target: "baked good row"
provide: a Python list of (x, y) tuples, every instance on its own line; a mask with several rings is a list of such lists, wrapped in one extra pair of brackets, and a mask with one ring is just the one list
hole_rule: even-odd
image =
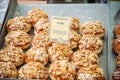
[(73, 80), (75, 79), (75, 75), (76, 77), (76, 79), (79, 80), (105, 80), (104, 72), (103, 71), (100, 67), (96, 65), (93, 67), (92, 68), (88, 66), (87, 68), (83, 67), (81, 69), (77, 70), (76, 70), (75, 66), (71, 63), (65, 60), (60, 60), (62, 61), (58, 60), (60, 61), (56, 61), (50, 64), (50, 68), (48, 69), (43, 65), (38, 62), (30, 62), (24, 65), (17, 71), (17, 70), (15, 66), (15, 65), (10, 62), (0, 62), (0, 78), (10, 78), (12, 79), (17, 78), (17, 74), (19, 79), (37, 79), (48, 80), (48, 77), (49, 75), (52, 80), (71, 80), (69, 79)]
[(116, 66), (115, 71), (114, 71), (112, 76), (113, 80), (119, 80), (120, 78), (120, 74), (119, 76), (120, 72), (120, 24), (117, 24), (114, 28), (113, 34), (114, 32), (114, 37), (112, 45), (114, 52), (117, 56), (116, 59)]
[[(5, 38), (5, 45), (7, 46), (0, 50), (0, 61), (3, 65), (6, 64), (8, 64), (4, 66), (9, 67), (7, 65), (13, 65), (15, 70), (11, 69), (12, 66), (8, 68), (3, 69), (3, 67), (0, 67), (0, 72), (1, 70), (0, 77), (1, 78), (9, 78), (30, 79), (38, 79), (47, 80), (49, 76), (51, 80), (73, 80), (75, 79), (80, 80), (89, 80), (87, 79), (94, 80), (105, 80), (105, 75), (103, 70), (99, 66), (99, 61), (98, 54), (100, 54), (103, 48), (103, 42), (102, 38), (104, 37), (105, 33), (105, 29), (102, 24), (101, 22), (95, 21), (90, 21), (86, 22), (81, 26), (80, 27), (80, 22), (78, 18), (72, 18), (71, 23), (70, 40), (70, 44), (63, 44), (52, 42), (50, 42), (49, 33), (50, 27), (50, 22), (48, 18), (48, 15), (43, 9), (35, 8), (30, 11), (29, 11), (27, 16), (25, 17), (22, 16), (13, 18), (9, 20), (6, 26), (7, 28), (8, 33)], [(34, 35), (33, 40), (31, 37), (29, 33), (28, 33), (31, 29), (32, 25), (34, 29)], [(6, 73), (7, 69), (11, 71), (12, 72), (13, 70), (14, 74)], [(49, 68), (45, 66), (49, 64)], [(17, 70), (16, 67), (21, 67)], [(11, 63), (9, 64), (6, 63)]]

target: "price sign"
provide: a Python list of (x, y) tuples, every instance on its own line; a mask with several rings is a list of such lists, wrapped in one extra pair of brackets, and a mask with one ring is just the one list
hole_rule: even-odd
[(70, 32), (71, 18), (69, 17), (59, 17), (53, 16), (51, 20), (51, 24), (50, 35), (50, 41), (53, 42), (60, 43), (69, 44), (70, 40)]

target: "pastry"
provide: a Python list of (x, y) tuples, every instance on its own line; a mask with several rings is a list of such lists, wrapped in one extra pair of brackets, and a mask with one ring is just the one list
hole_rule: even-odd
[(85, 49), (83, 50), (89, 50), (98, 54), (102, 51), (103, 47), (103, 42), (100, 38), (93, 36), (84, 36), (80, 39), (79, 44), (79, 49), (81, 50)]
[(112, 77), (112, 79), (115, 80), (120, 80), (120, 68), (118, 68), (113, 72)]
[(92, 22), (94, 21), (87, 21), (89, 22), (85, 22), (80, 28), (80, 33), (81, 31), (82, 35), (89, 35), (92, 36), (90, 35), (95, 36), (102, 38), (105, 34), (105, 28), (104, 28), (102, 23), (98, 21)]
[(82, 67), (86, 67), (91, 66), (91, 67), (95, 65), (98, 65), (99, 61), (98, 56), (97, 54), (90, 51), (82, 50), (83, 51), (79, 50), (75, 52), (72, 54), (71, 60), (71, 64), (72, 63), (77, 67), (75, 68), (80, 69)]
[(120, 53), (120, 39), (115, 39), (114, 38), (113, 43), (112, 45), (115, 53), (118, 54)]
[(72, 30), (70, 33), (70, 45), (69, 46), (73, 49), (77, 48), (80, 38), (81, 40), (81, 35), (77, 33), (77, 32)]
[(62, 44), (53, 43), (51, 47), (49, 47), (48, 52), (49, 60), (52, 62), (58, 60), (69, 60), (71, 55), (72, 55), (73, 51), (72, 50), (68, 45)]
[(79, 32), (80, 24), (80, 22), (78, 18), (72, 18), (71, 23), (71, 30), (78, 32)]
[(80, 68), (82, 69), (77, 70), (77, 80), (106, 80), (105, 75), (102, 68), (101, 68), (97, 66), (96, 66), (93, 68), (89, 68), (89, 65), (86, 69), (86, 67)]
[(28, 12), (27, 16), (29, 19), (33, 27), (35, 25), (37, 21), (41, 19), (45, 19), (48, 20), (48, 14), (42, 9), (36, 8), (34, 8)]
[(7, 29), (8, 33), (10, 31), (15, 31), (19, 30), (23, 31), (28, 32), (31, 30), (31, 24), (28, 18), (21, 16), (20, 17), (16, 17), (12, 19), (8, 20), (7, 25)]
[[(16, 78), (18, 74), (17, 75), (17, 70), (15, 66), (15, 65), (10, 62), (0, 62), (0, 78), (11, 78), (12, 79)], [(4, 79), (2, 79), (2, 80), (3, 80)]]
[(120, 24), (117, 24), (114, 28), (114, 33), (116, 38), (120, 39)]
[(0, 51), (0, 62), (10, 62), (14, 64), (15, 66), (19, 66), (23, 64), (24, 60), (24, 54), (22, 49), (20, 48), (18, 48), (13, 46), (9, 46), (4, 48)]
[(50, 64), (49, 71), (49, 75), (51, 79), (52, 80), (74, 80), (76, 73), (76, 69), (74, 65), (69, 62), (65, 60), (60, 60), (58, 61), (54, 61), (54, 62)]
[(9, 32), (5, 38), (5, 42), (6, 46), (13, 46), (18, 47), (23, 49), (23, 50), (29, 47), (30, 45), (31, 39), (30, 35), (23, 31), (13, 31)]
[(46, 49), (50, 48), (48, 47), (51, 46), (51, 42), (49, 42), (49, 36), (48, 32), (43, 32), (39, 35), (35, 35), (32, 42), (32, 46), (35, 47), (46, 47)]
[(34, 26), (34, 33), (37, 34), (42, 34), (43, 31), (48, 32), (49, 32), (50, 28), (50, 22), (48, 20), (42, 19), (38, 21)]
[(43, 80), (48, 80), (48, 70), (45, 66), (44, 68), (44, 65), (43, 65), (38, 62), (30, 62), (26, 64), (21, 67), (18, 72), (19, 75), (18, 76), (19, 79), (23, 79), (28, 80), (32, 79)]
[(34, 47), (30, 48), (26, 53), (25, 56), (25, 60), (27, 63), (30, 62), (39, 62), (44, 65), (46, 65), (48, 62), (48, 57), (47, 50), (43, 47), (38, 47), (40, 48)]
[(80, 39), (79, 44), (78, 46), (80, 50), (84, 50), (82, 49), (87, 50), (89, 50), (93, 52), (93, 53), (100, 54), (103, 48), (103, 43), (102, 39), (99, 38), (94, 36), (84, 36)]
[(116, 59), (117, 67), (120, 67), (120, 55), (119, 53)]

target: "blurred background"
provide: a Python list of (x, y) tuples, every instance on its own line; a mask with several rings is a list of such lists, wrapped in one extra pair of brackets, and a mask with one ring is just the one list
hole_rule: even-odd
[(17, 0), (21, 2), (22, 1), (46, 1), (48, 3), (107, 3), (107, 0)]

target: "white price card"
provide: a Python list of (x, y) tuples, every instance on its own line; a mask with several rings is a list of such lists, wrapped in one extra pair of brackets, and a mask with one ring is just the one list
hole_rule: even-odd
[(50, 41), (53, 42), (60, 43), (69, 44), (70, 42), (70, 32), (71, 18), (69, 17), (62, 17), (52, 16), (51, 20), (51, 24), (50, 35)]

